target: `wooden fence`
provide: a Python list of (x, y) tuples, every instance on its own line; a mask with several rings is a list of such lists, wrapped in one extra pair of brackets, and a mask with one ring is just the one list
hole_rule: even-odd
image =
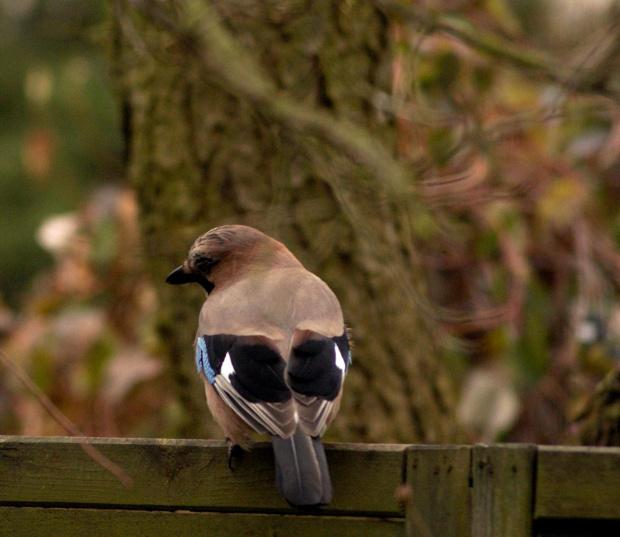
[(129, 489), (84, 453), (76, 439), (69, 438), (0, 437), (0, 536), (123, 537), (138, 535), (158, 537), (221, 536), (362, 536), (479, 537), (496, 536), (535, 537), (620, 536), (620, 448), (537, 447), (528, 445), (454, 446), (383, 445), (336, 444), (326, 447), (336, 496), (330, 506), (316, 513), (291, 509), (275, 490), (272, 452), (269, 444), (258, 444), (233, 472), (228, 469), (224, 442), (187, 440), (90, 439), (90, 443), (125, 470), (135, 481)]

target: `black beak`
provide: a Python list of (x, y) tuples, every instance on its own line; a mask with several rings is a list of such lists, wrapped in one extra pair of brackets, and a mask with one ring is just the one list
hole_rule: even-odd
[(194, 282), (196, 282), (196, 277), (191, 273), (186, 272), (184, 266), (180, 266), (169, 274), (166, 279), (166, 283), (176, 285)]
[(214, 288), (215, 285), (202, 276), (191, 272), (186, 272), (185, 266), (180, 266), (169, 274), (166, 279), (166, 283), (176, 285), (195, 282), (202, 286), (209, 295)]

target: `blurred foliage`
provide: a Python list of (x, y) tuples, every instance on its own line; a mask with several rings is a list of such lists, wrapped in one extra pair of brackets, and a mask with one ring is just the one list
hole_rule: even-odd
[(0, 192), (0, 294), (13, 305), (17, 305), (28, 282), (36, 272), (51, 264), (51, 257), (35, 243), (35, 231), (46, 215), (74, 209), (94, 183), (113, 180), (121, 175), (121, 140), (116, 102), (105, 76), (106, 65), (101, 49), (101, 25), (105, 14), (104, 1), (70, 0), (59, 2), (39, 0), (3, 0), (0, 4), (0, 104), (3, 120), (0, 125)]
[[(420, 192), (446, 230), (441, 240), (422, 244), (431, 279), (430, 287), (447, 334), (456, 336), (448, 353), (462, 365), (455, 369), (462, 389), (459, 415), (474, 440), (490, 441), (500, 439), (536, 442), (565, 442), (568, 423), (588, 401), (592, 390), (605, 373), (618, 366), (620, 331), (618, 302), (620, 257), (618, 253), (620, 221), (617, 209), (620, 180), (620, 120), (617, 97), (608, 99), (595, 92), (574, 92), (568, 79), (564, 85), (513, 67), (479, 48), (466, 46), (457, 37), (417, 31), (412, 25), (399, 28), (401, 54), (394, 60), (401, 79), (408, 82), (398, 90), (403, 97), (394, 113), (401, 124), (401, 155), (420, 169)], [(558, 13), (568, 6), (561, 2), (496, 2), (432, 2), (433, 6), (464, 15), (483, 32), (510, 33), (513, 44), (521, 44), (524, 58), (539, 49), (556, 63), (573, 65), (575, 82), (584, 70), (598, 76), (597, 70), (604, 70), (607, 88), (617, 88), (620, 75), (619, 62), (611, 64), (601, 58), (620, 41), (616, 2), (572, 3), (568, 13)], [(588, 39), (594, 21), (597, 28), (596, 38)], [(587, 328), (594, 322), (601, 329)], [(558, 19), (570, 21), (560, 26)]]
[[(377, 112), (393, 119), (398, 129), (400, 158), (417, 172), (419, 196), (432, 211), (431, 238), (418, 244), (420, 261), (429, 273), (429, 289), (446, 337), (446, 359), (460, 388), (459, 417), (473, 441), (509, 440), (548, 443), (566, 441), (570, 421), (605, 400), (593, 387), (619, 365), (620, 346), (620, 116), (617, 97), (602, 91), (576, 92), (572, 86), (523, 69), (452, 36), (423, 29), (394, 16), (391, 38), (396, 42), (392, 93), (372, 100)], [(19, 316), (0, 308), (3, 347), (83, 430), (93, 435), (173, 435), (175, 418), (181, 410), (171, 397), (150, 322), (157, 303), (140, 263), (135, 200), (127, 188), (102, 188), (91, 194), (78, 211), (48, 220), (38, 235), (52, 265), (33, 284)], [(101, 16), (100, 2), (23, 2), (2, 2), (2, 103), (5, 115), (0, 138), (0, 243), (3, 292), (13, 301), (29, 277), (42, 266), (42, 252), (32, 241), (43, 214), (73, 210), (87, 183), (113, 177), (118, 169), (117, 121), (108, 88), (98, 74), (104, 69), (101, 57), (86, 37)], [(502, 36), (527, 50), (542, 50), (555, 62), (579, 69), (605, 69), (605, 83), (618, 88), (618, 64), (596, 63), (619, 38), (616, 2), (594, 2), (589, 11), (556, 18), (566, 4), (531, 0), (429, 1), (419, 3), (439, 15), (469, 22), (482, 32)], [(0, 433), (61, 434), (60, 430), (5, 372), (0, 370)], [(588, 2), (570, 2), (572, 14), (576, 4), (587, 10)], [(592, 21), (599, 21), (596, 34), (591, 34)]]
[[(53, 256), (54, 266), (35, 280), (20, 317), (6, 323), (2, 347), (12, 360), (23, 368), (60, 409), (86, 434), (100, 436), (150, 436), (171, 434), (170, 426), (178, 410), (168, 396), (162, 360), (156, 358), (159, 346), (151, 325), (156, 305), (154, 291), (142, 268), (137, 220), (137, 207), (132, 191), (126, 188), (104, 186), (93, 192), (77, 211), (49, 218), (39, 231), (40, 240)], [(39, 403), (6, 371), (0, 371), (0, 431), (33, 435), (66, 433), (59, 425), (50, 419)]]
[(598, 384), (593, 394), (576, 417), (575, 422), (571, 428), (571, 434), (579, 444), (607, 446), (620, 446), (620, 369), (616, 368), (608, 373), (602, 382)]

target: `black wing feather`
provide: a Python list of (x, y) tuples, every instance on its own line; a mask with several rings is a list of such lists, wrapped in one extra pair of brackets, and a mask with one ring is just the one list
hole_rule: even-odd
[(283, 402), (291, 398), (291, 393), (284, 380), (285, 363), (278, 352), (264, 345), (247, 345), (235, 343), (229, 350), (234, 372), (229, 378), (232, 385), (244, 399), (250, 402)]
[[(346, 367), (345, 360), (342, 356), (338, 342), (331, 338), (308, 339), (294, 348), (291, 355), (287, 369), (289, 385), (293, 391), (303, 395), (319, 397), (331, 401), (337, 397), (341, 387)], [(337, 348), (341, 356), (336, 356)]]

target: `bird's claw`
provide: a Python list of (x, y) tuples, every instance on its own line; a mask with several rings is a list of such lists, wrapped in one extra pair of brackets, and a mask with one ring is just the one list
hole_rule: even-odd
[(228, 466), (230, 470), (235, 470), (239, 465), (243, 457), (243, 451), (241, 447), (232, 440), (230, 438), (226, 438), (227, 446), (228, 462)]

